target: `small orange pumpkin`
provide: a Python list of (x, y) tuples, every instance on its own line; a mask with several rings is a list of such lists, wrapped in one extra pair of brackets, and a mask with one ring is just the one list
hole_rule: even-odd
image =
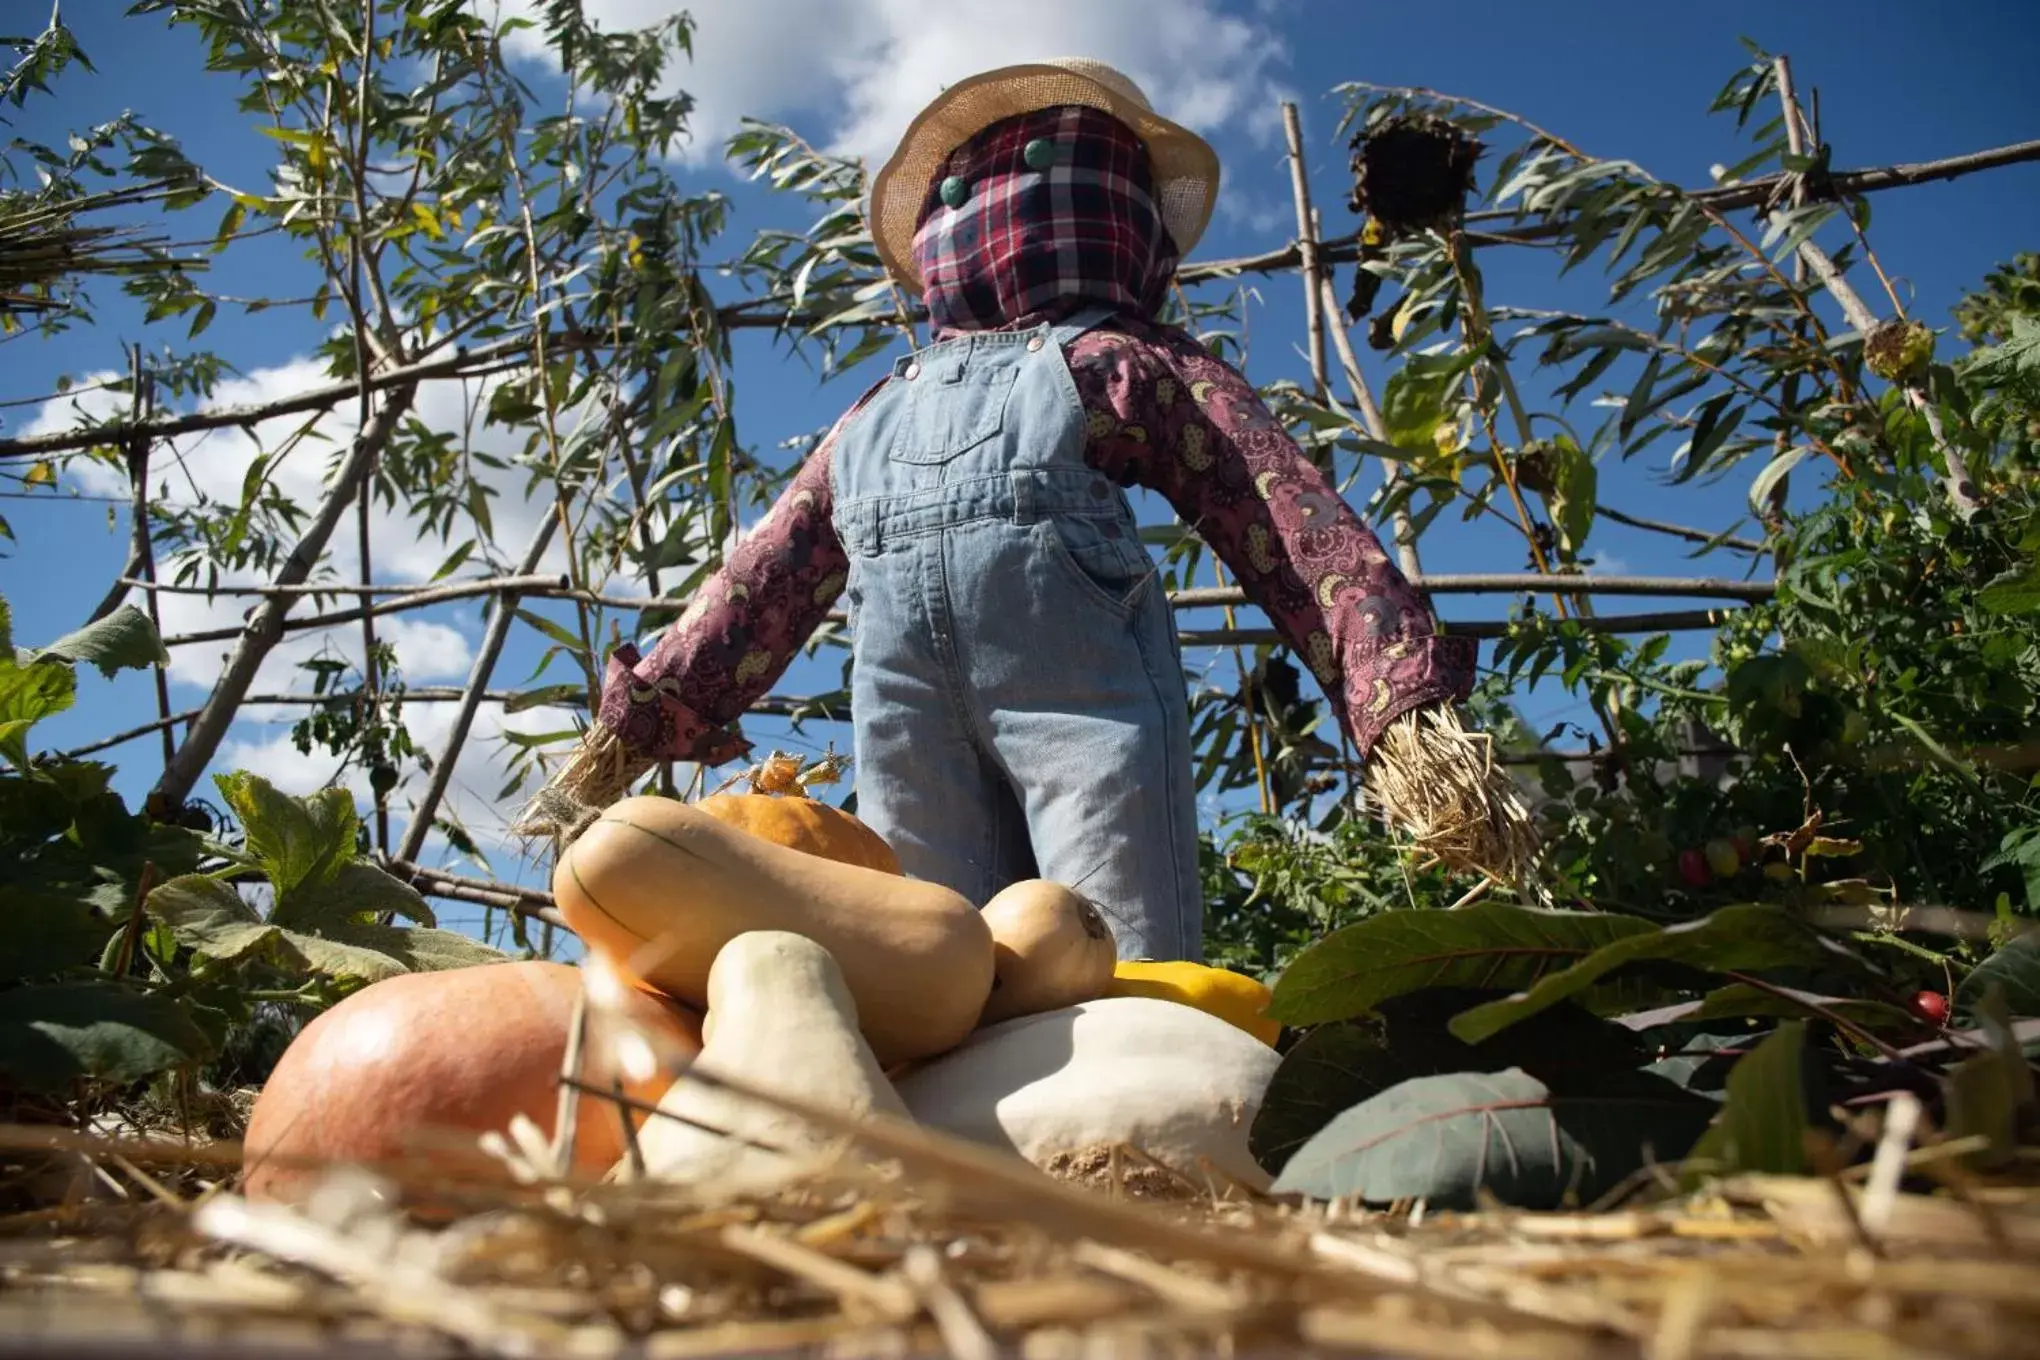
[(799, 757), (776, 752), (740, 777), (751, 786), (748, 791), (719, 790), (695, 803), (696, 808), (722, 823), (775, 844), (833, 860), (896, 875), (903, 873), (895, 853), (877, 833), (849, 812), (813, 798), (807, 789), (814, 784), (835, 782), (845, 761), (832, 753), (804, 771)]

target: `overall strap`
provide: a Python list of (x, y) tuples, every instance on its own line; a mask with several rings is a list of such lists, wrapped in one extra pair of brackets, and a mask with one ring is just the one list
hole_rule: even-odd
[(1081, 308), (1050, 328), (1051, 337), (1059, 348), (1066, 346), (1078, 337), (1118, 314), (1118, 309), (1110, 306), (1093, 304)]

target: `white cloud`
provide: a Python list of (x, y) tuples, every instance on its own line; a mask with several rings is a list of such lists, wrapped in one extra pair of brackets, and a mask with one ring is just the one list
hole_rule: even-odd
[[(1229, 15), (1218, 0), (1146, 0), (1141, 4), (1085, 0), (707, 0), (586, 0), (588, 16), (609, 30), (641, 28), (684, 9), (696, 20), (695, 61), (675, 67), (672, 83), (696, 99), (688, 164), (713, 162), (743, 116), (786, 121), (835, 153), (863, 156), (873, 170), (889, 154), (911, 117), (947, 84), (981, 70), (1036, 58), (1081, 55), (1108, 62), (1131, 75), (1163, 114), (1207, 135), (1239, 125), (1265, 144), (1266, 118), (1281, 91), (1268, 74), (1285, 55), (1278, 35), (1261, 20)], [(527, 30), (515, 40), (526, 57), (544, 55), (543, 34)], [(504, 11), (531, 11), (533, 0), (500, 0)], [(486, 11), (499, 0), (474, 0)]]

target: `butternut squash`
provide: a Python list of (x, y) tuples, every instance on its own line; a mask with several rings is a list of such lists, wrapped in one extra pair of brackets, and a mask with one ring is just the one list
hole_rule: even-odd
[(706, 1005), (708, 974), (719, 951), (746, 931), (780, 930), (805, 935), (829, 951), (843, 975), (866, 1038), (883, 1066), (945, 1051), (972, 1031), (992, 989), (993, 953), (989, 927), (974, 905), (942, 886), (830, 860), (761, 841), (677, 800), (639, 795), (616, 803), (563, 851), (552, 875), (552, 890), (569, 927), (659, 991), (696, 1008)]
[(979, 1025), (993, 1024), (1022, 1015), (1058, 1009), (1103, 997), (1113, 980), (1118, 951), (1112, 931), (1094, 904), (1065, 885), (1035, 878), (1014, 883), (995, 895), (982, 909), (993, 940), (995, 979)]
[(956, 1049), (899, 1078), (895, 1087), (916, 1122), (1017, 1154), (1045, 1171), (1080, 1165), (1088, 1156), (1123, 1143), (1137, 1148), (1203, 1186), (1202, 1161), (1257, 1191), (1271, 1183), (1248, 1149), (1249, 1129), (1280, 1059), (1275, 1051), (1225, 1021), (1191, 1007), (1144, 997), (1109, 998), (1009, 1021), (981, 1030)]
[(1199, 1009), (1232, 1023), (1270, 1046), (1276, 1045), (1283, 1027), (1263, 1014), (1272, 998), (1271, 990), (1254, 978), (1228, 970), (1185, 961), (1161, 962), (1142, 960), (1119, 962), (1105, 995), (1120, 997), (1140, 996), (1170, 1001)]
[[(726, 1074), (770, 1091), (781, 1091), (856, 1118), (878, 1111), (905, 1119), (906, 1110), (860, 1032), (855, 1002), (830, 952), (809, 938), (784, 931), (741, 933), (722, 948), (710, 970), (704, 1047), (689, 1073)], [(834, 1136), (780, 1110), (681, 1075), (666, 1093), (639, 1137), (648, 1178), (687, 1184), (716, 1198), (774, 1190), (835, 1142)]]

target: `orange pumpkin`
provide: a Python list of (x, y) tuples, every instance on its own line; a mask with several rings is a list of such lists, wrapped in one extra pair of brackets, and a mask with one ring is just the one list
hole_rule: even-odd
[(799, 758), (777, 752), (742, 776), (750, 785), (749, 791), (719, 791), (694, 803), (695, 808), (724, 824), (775, 844), (834, 860), (897, 875), (902, 872), (897, 856), (881, 837), (851, 813), (813, 798), (808, 792), (809, 784), (834, 782), (843, 759), (831, 754), (803, 772)]
[[(244, 1193), (257, 1200), (296, 1199), (322, 1172), (295, 1159), (366, 1163), (426, 1162), (467, 1179), (507, 1177), (507, 1170), (472, 1147), (475, 1137), (523, 1115), (550, 1137), (556, 1121), (560, 1075), (581, 969), (548, 961), (522, 961), (402, 975), (365, 986), (312, 1020), (288, 1046), (257, 1099), (243, 1142)], [(612, 988), (611, 1001), (649, 1045), (669, 1058), (691, 1058), (701, 1050), (700, 1019), (688, 1009), (663, 998)], [(671, 1082), (661, 1070), (645, 1081), (630, 1080), (616, 1050), (614, 1013), (590, 1010), (582, 1079), (601, 1086), (621, 1078), (631, 1099), (655, 1105)], [(584, 1094), (577, 1107), (574, 1170), (600, 1176), (619, 1160), (625, 1149), (616, 1104)]]

